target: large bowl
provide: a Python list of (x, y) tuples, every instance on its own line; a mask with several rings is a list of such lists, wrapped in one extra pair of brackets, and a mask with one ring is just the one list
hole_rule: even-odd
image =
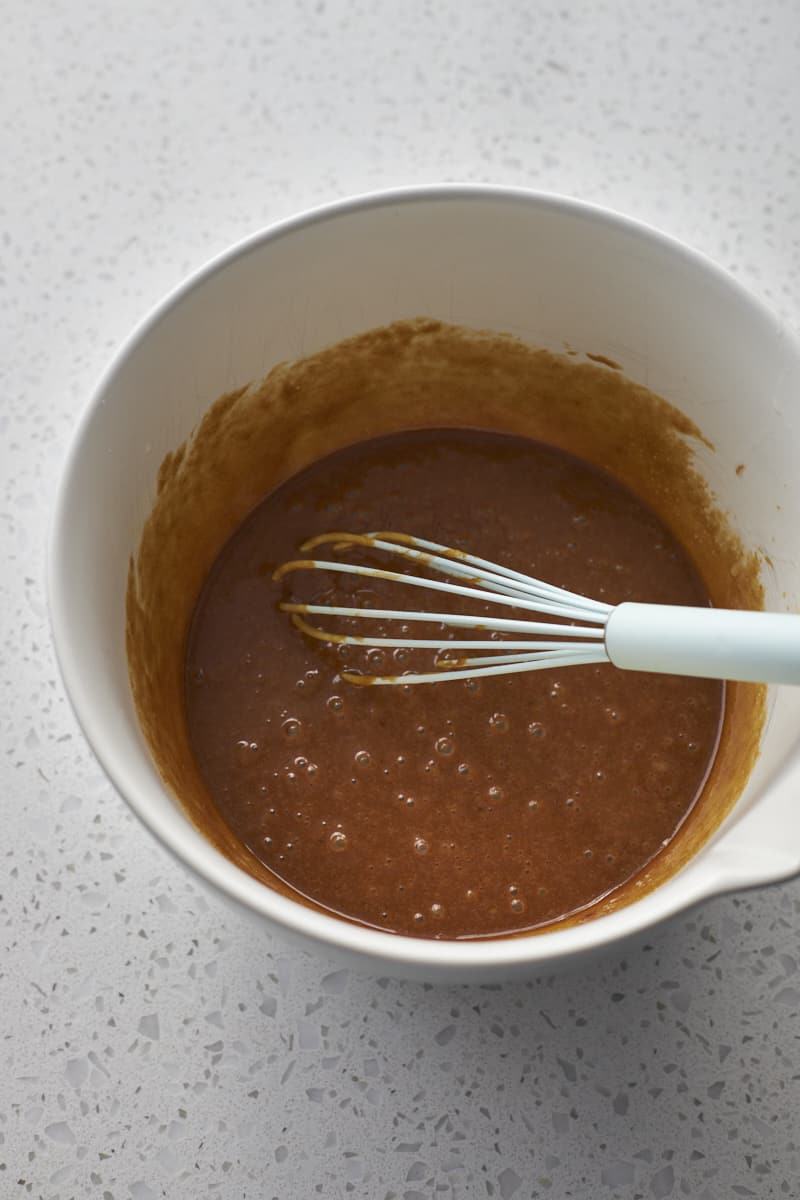
[(640, 932), (708, 896), (775, 881), (800, 871), (800, 690), (772, 689), (759, 759), (738, 801), (716, 833), (678, 874), (625, 908), (586, 923), (531, 936), (484, 941), (445, 942), (393, 936), (323, 914), (273, 891), (234, 865), (201, 836), (163, 783), (140, 730), (129, 687), (124, 634), (126, 576), (155, 493), (158, 464), (187, 437), (219, 394), (264, 376), (272, 365), (401, 317), (431, 316), (473, 327), (506, 331), (561, 352), (565, 343), (598, 350), (620, 362), (627, 375), (683, 409), (715, 447), (697, 463), (746, 546), (767, 552), (764, 579), (767, 608), (793, 609), (800, 587), (796, 514), (800, 509), (800, 347), (772, 315), (717, 266), (664, 235), (619, 215), (569, 199), (497, 187), (442, 186), (398, 190), (348, 200), (278, 224), (227, 251), (178, 288), (131, 335), (96, 388), (69, 451), (54, 518), (49, 559), (50, 600), (55, 641), (65, 683), (85, 734), (116, 788), (147, 827), (185, 866), (268, 928), (304, 945), (387, 974), (448, 981), (487, 980), (540, 971)]

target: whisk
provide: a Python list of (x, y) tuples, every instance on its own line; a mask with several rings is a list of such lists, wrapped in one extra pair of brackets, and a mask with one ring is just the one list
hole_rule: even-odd
[[(298, 570), (327, 571), (371, 577), (547, 617), (552, 620), (291, 602), (280, 603), (301, 632), (323, 642), (366, 647), (425, 649), (438, 652), (433, 671), (381, 675), (342, 671), (343, 679), (355, 685), (410, 685), (609, 662), (620, 669), (758, 682), (800, 684), (800, 619), (797, 615), (627, 602), (615, 606), (579, 595), (479, 557), (422, 538), (394, 532), (360, 534), (335, 532), (313, 537), (299, 548), (305, 554), (329, 544), (335, 552), (359, 546), (395, 555), (443, 578), (432, 578), (345, 561), (308, 557), (284, 563), (273, 573), (276, 580)], [(371, 620), (432, 623), (476, 632), (478, 637), (456, 638), (368, 636), (324, 630), (305, 619), (324, 615)]]

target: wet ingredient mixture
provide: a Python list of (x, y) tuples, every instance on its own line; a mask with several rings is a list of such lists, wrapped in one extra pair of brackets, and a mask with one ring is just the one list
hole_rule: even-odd
[[(271, 871), (317, 905), (371, 926), (409, 935), (445, 938), (483, 937), (536, 928), (584, 910), (637, 874), (672, 838), (702, 790), (717, 744), (725, 692), (719, 682), (626, 672), (604, 665), (416, 687), (358, 688), (341, 680), (341, 668), (383, 673), (430, 665), (423, 652), (350, 648), (312, 641), (296, 631), (278, 607), (281, 598), (412, 609), (426, 593), (352, 576), (299, 574), (273, 584), (271, 572), (308, 537), (331, 530), (401, 530), (460, 548), (613, 604), (628, 600), (701, 605), (709, 602), (704, 586), (684, 551), (653, 512), (614, 479), (564, 452), (521, 437), (462, 430), (394, 434), (339, 451), (292, 477), (264, 500), (224, 547), (197, 602), (186, 654), (186, 713), (193, 752), (211, 798), (233, 832)], [(372, 621), (370, 632), (398, 634), (403, 626)]]

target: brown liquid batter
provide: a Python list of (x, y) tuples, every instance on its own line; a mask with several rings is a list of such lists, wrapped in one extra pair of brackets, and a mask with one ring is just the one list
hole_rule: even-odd
[[(364, 923), (400, 933), (445, 938), (489, 936), (535, 928), (586, 908), (631, 878), (669, 843), (702, 789), (718, 740), (724, 688), (717, 682), (618, 671), (609, 665), (405, 688), (356, 688), (340, 680), (343, 665), (381, 674), (429, 665), (422, 652), (337, 648), (300, 636), (277, 606), (283, 597), (414, 608), (426, 593), (348, 576), (292, 575), (276, 586), (270, 573), (309, 536), (333, 529), (398, 529), (462, 548), (612, 604), (628, 600), (706, 605), (708, 596), (689, 558), (653, 512), (610, 476), (562, 451), (516, 436), (450, 429), (390, 435), (343, 449), (301, 471), (266, 498), (225, 545), (197, 602), (186, 658), (186, 711), (193, 752), (209, 793), (233, 833), (275, 874), (316, 903)], [(370, 632), (398, 634), (398, 624), (370, 622)]]

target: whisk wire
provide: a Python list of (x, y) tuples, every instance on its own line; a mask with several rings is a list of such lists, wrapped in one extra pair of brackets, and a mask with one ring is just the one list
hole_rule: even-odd
[(342, 677), (346, 682), (357, 685), (411, 685), (437, 682), (473, 679), (477, 677), (515, 674), (563, 666), (591, 665), (609, 661), (605, 655), (595, 651), (602, 651), (602, 647), (591, 648), (586, 652), (572, 655), (556, 653), (545, 655), (540, 658), (525, 655), (522, 661), (507, 663), (493, 661), (493, 665), (482, 667), (468, 667), (453, 669), (443, 669), (444, 664), (440, 662), (434, 671), (425, 673), (403, 673), (395, 675), (368, 675), (346, 671), (342, 671)]
[[(397, 555), (419, 563), (442, 574), (465, 579), (497, 593), (524, 599), (558, 602), (560, 606), (566, 604), (581, 612), (581, 619), (595, 619), (601, 622), (611, 610), (611, 606), (521, 574), (498, 564), (436, 543), (402, 534), (390, 533), (372, 533), (364, 535), (348, 535), (339, 533), (322, 535), (308, 540), (300, 548), (304, 552), (325, 544), (333, 544), (335, 549), (359, 545)], [(291, 564), (286, 564), (282, 571), (290, 569)], [(376, 568), (363, 568), (372, 572)]]
[[(566, 637), (603, 639), (603, 628), (588, 627), (505, 618), (485, 617), (477, 618), (473, 615), (463, 615), (449, 613), (375, 609), (329, 605), (283, 602), (279, 605), (282, 611), (300, 614), (331, 615), (372, 619), (435, 623), (456, 627), (475, 628), (506, 632), (550, 634)], [(445, 647), (455, 643), (442, 640), (436, 644)]]
[(547, 599), (561, 599), (599, 615), (608, 613), (613, 609), (610, 605), (532, 577), (486, 559), (427, 540), (400, 533), (382, 532), (366, 536), (382, 539), (384, 545), (388, 541), (398, 554), (403, 546), (416, 547), (441, 555), (444, 560), (453, 563), (463, 563), (489, 575), (499, 576), (514, 582), (523, 593)]
[(569, 619), (590, 620), (600, 620), (600, 617), (590, 615), (583, 609), (557, 601), (535, 600), (518, 594), (506, 595), (497, 590), (488, 590), (432, 579), (422, 578), (374, 567), (344, 562), (311, 559), (290, 561), (278, 569), (274, 577), (280, 579), (286, 572), (298, 570), (324, 570), (384, 580), (470, 598), (475, 600), (502, 604), (528, 611), (556, 615)]
[(345, 644), (384, 648), (434, 649), (487, 650), (501, 648), (505, 650), (530, 652), (540, 650), (559, 650), (574, 649), (574, 643), (559, 641), (504, 640), (479, 639), (471, 640), (445, 641), (441, 638), (436, 639), (377, 636), (371, 637), (353, 634), (342, 634), (320, 629), (307, 622), (297, 613), (292, 613), (291, 618), (294, 625), (303, 633), (317, 640), (338, 644)]

